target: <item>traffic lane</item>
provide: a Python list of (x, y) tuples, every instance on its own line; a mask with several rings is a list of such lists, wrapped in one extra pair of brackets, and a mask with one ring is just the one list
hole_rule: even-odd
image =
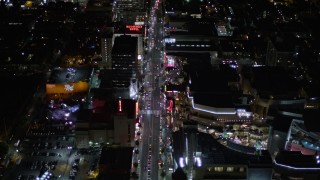
[[(160, 123), (160, 118), (154, 115), (152, 115), (153, 121), (152, 120), (153, 126), (153, 130), (152, 143), (154, 148), (152, 150), (152, 178), (154, 179), (158, 179), (158, 171), (159, 149), (160, 145), (159, 147)], [(155, 91), (153, 92), (154, 98), (153, 104), (154, 110), (159, 110), (158, 101), (159, 103), (159, 98), (156, 97), (159, 97), (159, 92), (157, 91)]]
[(160, 129), (159, 119), (156, 117), (154, 117), (154, 122), (153, 135), (153, 145), (154, 147), (152, 153), (152, 167), (153, 175), (153, 179), (158, 179), (158, 168), (159, 152), (159, 127)]
[(140, 179), (147, 179), (146, 169), (147, 165), (147, 159), (148, 161), (146, 154), (148, 154), (148, 143), (149, 137), (151, 133), (149, 126), (150, 126), (150, 115), (146, 114), (144, 114), (142, 119), (143, 123), (143, 127), (142, 142), (141, 146), (142, 150), (142, 151), (140, 154)]

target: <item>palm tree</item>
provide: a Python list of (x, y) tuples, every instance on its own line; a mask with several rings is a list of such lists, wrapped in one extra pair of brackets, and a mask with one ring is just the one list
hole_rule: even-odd
[(160, 175), (162, 178), (163, 180), (165, 178), (166, 174), (165, 170), (164, 172), (163, 170)]

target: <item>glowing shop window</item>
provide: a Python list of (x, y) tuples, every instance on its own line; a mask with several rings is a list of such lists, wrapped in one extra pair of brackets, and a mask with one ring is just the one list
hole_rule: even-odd
[(234, 171), (234, 167), (227, 167), (227, 172), (233, 172)]
[(216, 172), (222, 172), (223, 171), (223, 167), (216, 167), (214, 168)]

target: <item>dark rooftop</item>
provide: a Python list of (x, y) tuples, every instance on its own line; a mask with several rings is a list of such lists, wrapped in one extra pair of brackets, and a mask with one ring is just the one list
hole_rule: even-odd
[(246, 154), (241, 153), (228, 148), (225, 146), (221, 144), (211, 136), (211, 135), (199, 132), (197, 137), (199, 150), (203, 153), (206, 158), (203, 158), (203, 164), (246, 164), (250, 166), (251, 167), (257, 167), (255, 166), (264, 167), (271, 167), (272, 165), (272, 160), (270, 154), (266, 151), (262, 151), (262, 155), (261, 156)]
[(318, 109), (304, 109), (303, 116), (304, 120), (304, 124), (307, 130), (311, 132), (320, 132), (320, 119), (319, 121), (320, 114), (320, 110)]
[(320, 164), (317, 164), (314, 155), (304, 155), (300, 153), (302, 152), (296, 151), (279, 151), (276, 157), (275, 158), (276, 163), (284, 165), (291, 166), (299, 168), (307, 168), (316, 167), (320, 168)]
[(186, 90), (186, 85), (185, 84), (177, 85), (169, 83), (169, 84), (166, 85), (166, 91), (181, 91), (182, 92)]
[(298, 83), (293, 77), (291, 77), (287, 71), (281, 67), (267, 67), (265, 66), (261, 67), (253, 67), (252, 69), (252, 73), (253, 75), (251, 83), (253, 88), (255, 88), (258, 92), (261, 98), (269, 98), (271, 95), (274, 99), (283, 98), (291, 98), (298, 97), (298, 92), (299, 88)]
[(119, 108), (118, 100), (114, 101), (113, 103), (114, 103), (113, 107), (115, 107), (114, 112), (115, 113), (121, 115), (126, 115), (128, 119), (129, 118), (132, 119), (135, 117), (135, 113), (136, 107), (135, 109), (136, 103), (136, 101), (129, 99), (121, 99), (121, 103), (122, 109), (120, 113)]
[(112, 50), (112, 54), (125, 54), (123, 53), (130, 54), (134, 54), (136, 52), (137, 46), (137, 37), (133, 37), (129, 35), (123, 35), (115, 38), (114, 43)]
[(302, 39), (297, 38), (292, 34), (285, 34), (283, 35), (278, 35), (273, 38), (271, 38), (274, 45), (277, 50), (277, 51), (282, 52), (290, 52), (290, 53), (295, 51), (297, 47), (307, 47), (306, 42)]
[(99, 163), (99, 178), (97, 179), (111, 179), (126, 180), (130, 179), (130, 172), (132, 160), (132, 155), (133, 147), (104, 147), (102, 151)]
[(277, 131), (285, 132), (287, 133), (290, 127), (291, 123), (293, 119), (294, 118), (278, 114), (275, 118), (275, 119), (271, 121), (271, 125), (272, 124), (274, 130), (279, 130)]
[(191, 79), (190, 91), (205, 92), (225, 92), (230, 91), (230, 89), (228, 85), (229, 82), (234, 82), (238, 81), (238, 76), (236, 70), (230, 68), (226, 66), (221, 65), (219, 69), (213, 69), (211, 65), (209, 62), (201, 64), (197, 64), (197, 62), (191, 62), (189, 63), (190, 67), (190, 72), (186, 71)]
[(246, 52), (250, 51), (251, 47), (250, 41), (246, 40), (235, 40), (227, 39), (223, 39), (219, 41), (219, 45), (221, 49), (221, 51), (226, 52)]
[(104, 89), (112, 88), (112, 78), (111, 74), (112, 74), (111, 70), (101, 70), (99, 73), (99, 79), (101, 80), (99, 88)]
[(305, 27), (303, 23), (296, 21), (293, 21), (289, 22), (283, 23), (278, 23), (277, 26), (280, 32), (303, 32), (307, 33), (308, 31), (307, 27)]
[(228, 93), (194, 93), (193, 95), (194, 103), (212, 107), (225, 108), (230, 108), (234, 107), (234, 102), (232, 98), (232, 94), (227, 92)]

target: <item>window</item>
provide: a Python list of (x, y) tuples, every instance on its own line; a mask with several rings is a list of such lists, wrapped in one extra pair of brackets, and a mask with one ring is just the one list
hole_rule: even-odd
[(223, 167), (216, 167), (213, 169), (217, 172), (222, 172), (223, 171)]
[(244, 172), (246, 170), (242, 167), (240, 167), (239, 170), (239, 172)]
[(234, 167), (227, 167), (227, 172), (233, 172), (234, 171)]

